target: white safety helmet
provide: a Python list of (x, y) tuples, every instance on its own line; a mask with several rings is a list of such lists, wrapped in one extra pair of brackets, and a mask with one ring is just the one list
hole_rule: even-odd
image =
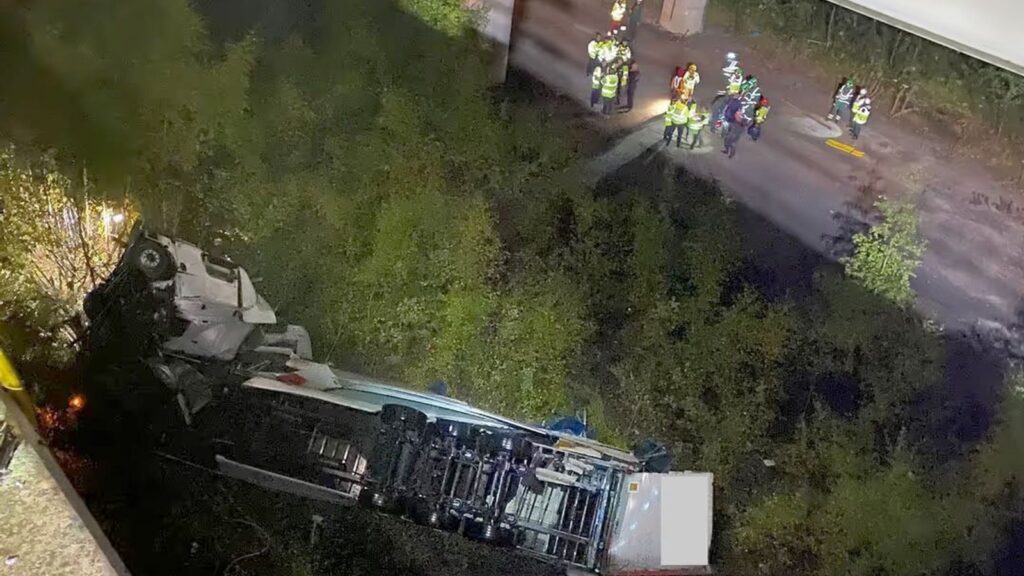
[(736, 53), (732, 52), (728, 52), (726, 56), (726, 60), (731, 61), (736, 61), (738, 57)]
[(867, 89), (865, 88), (861, 88), (859, 92), (859, 94), (863, 96), (867, 94)]
[(865, 98), (863, 102), (864, 105), (870, 105), (871, 103), (871, 99), (869, 98)]

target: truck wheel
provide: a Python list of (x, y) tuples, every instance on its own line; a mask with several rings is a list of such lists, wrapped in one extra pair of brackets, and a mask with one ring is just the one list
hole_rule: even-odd
[(465, 534), (470, 539), (498, 546), (507, 546), (513, 544), (513, 535), (511, 531), (494, 523), (472, 519), (467, 524)]
[(173, 260), (167, 249), (159, 243), (149, 240), (142, 240), (133, 247), (130, 261), (132, 265), (151, 281), (160, 281), (172, 279), (175, 273)]
[(381, 421), (386, 425), (391, 426), (401, 424), (401, 428), (419, 435), (425, 430), (427, 423), (427, 415), (420, 411), (406, 406), (392, 404), (386, 404), (382, 409), (380, 416)]

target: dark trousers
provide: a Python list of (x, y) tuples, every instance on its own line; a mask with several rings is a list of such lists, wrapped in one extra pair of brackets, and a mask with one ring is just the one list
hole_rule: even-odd
[(603, 113), (609, 115), (613, 113), (615, 109), (615, 97), (614, 96), (610, 97), (603, 97)]
[(748, 133), (753, 141), (757, 141), (761, 136), (761, 124), (752, 124), (748, 129)]
[(601, 92), (600, 87), (596, 89), (592, 89), (590, 99), (590, 105), (592, 109), (600, 100), (601, 96)]
[(738, 130), (730, 129), (727, 133), (724, 139), (724, 147), (723, 152), (728, 154), (729, 159), (735, 156), (737, 144), (743, 132), (742, 130)]
[(674, 132), (676, 135), (676, 143), (677, 147), (681, 146), (684, 126), (680, 125), (669, 125), (665, 127), (663, 139), (668, 145), (671, 141)]
[(598, 64), (598, 59), (589, 59), (587, 66), (587, 71), (586, 73), (587, 77), (591, 77), (594, 69)]
[(842, 119), (844, 115), (848, 114), (849, 108), (849, 104), (845, 102), (835, 101), (834, 102), (831, 109), (830, 108), (829, 116), (833, 116), (839, 119)]
[(631, 81), (627, 88), (627, 108), (632, 109), (634, 105), (634, 98), (637, 85), (636, 81)]
[(851, 131), (854, 139), (858, 139), (863, 125), (852, 121), (851, 126)]
[(692, 150), (699, 146), (703, 146), (702, 132), (703, 128), (702, 130), (692, 131), (688, 130), (689, 134), (689, 146), (690, 150)]

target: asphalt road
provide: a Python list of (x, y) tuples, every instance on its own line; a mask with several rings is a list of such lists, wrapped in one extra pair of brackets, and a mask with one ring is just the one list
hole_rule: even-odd
[[(690, 171), (718, 180), (724, 191), (816, 251), (834, 257), (834, 237), (849, 237), (849, 224), (872, 218), (864, 211), (876, 194), (913, 197), (919, 208), (922, 234), (929, 246), (914, 283), (918, 309), (950, 329), (966, 329), (980, 320), (1007, 325), (1016, 319), (1024, 291), (1024, 209), (1012, 200), (1017, 194), (994, 180), (979, 163), (950, 156), (953, 141), (929, 128), (925, 122), (889, 121), (880, 104), (857, 145), (866, 154), (861, 159), (825, 145), (828, 138), (854, 143), (839, 126), (823, 121), (836, 79), (816, 77), (784, 57), (758, 55), (754, 38), (736, 38), (714, 28), (683, 39), (646, 24), (640, 31), (632, 52), (642, 71), (635, 111), (607, 119), (595, 113), (594, 120), (624, 135), (614, 147), (591, 163), (593, 177), (613, 171), (659, 141), (661, 129), (654, 117), (663, 111), (673, 68), (694, 61), (703, 75), (695, 96), (706, 105), (720, 88), (724, 52), (737, 51), (746, 72), (756, 74), (773, 107), (762, 138), (757, 144), (745, 138), (732, 161), (719, 153), (720, 139), (705, 133), (705, 148), (690, 152), (671, 147), (664, 150)], [(519, 0), (510, 63), (588, 107), (590, 80), (585, 74), (586, 45), (595, 32), (607, 28), (607, 3), (590, 0)]]

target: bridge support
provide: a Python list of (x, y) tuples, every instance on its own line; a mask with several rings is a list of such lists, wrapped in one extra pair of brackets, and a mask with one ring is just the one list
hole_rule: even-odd
[(707, 0), (664, 0), (659, 20), (660, 26), (673, 33), (687, 35), (699, 33), (703, 31), (704, 16)]

